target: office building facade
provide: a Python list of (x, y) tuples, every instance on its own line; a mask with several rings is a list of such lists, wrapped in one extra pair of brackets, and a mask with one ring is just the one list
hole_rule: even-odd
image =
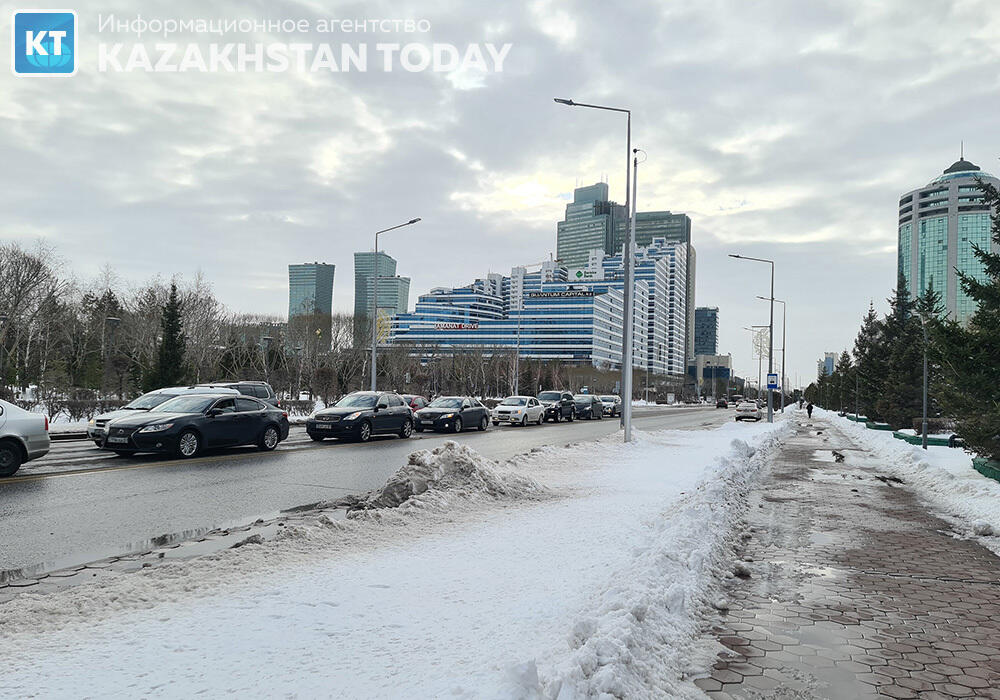
[(917, 297), (932, 286), (941, 296), (941, 303), (946, 317), (965, 323), (977, 309), (975, 303), (963, 290), (956, 273), (957, 269), (980, 280), (986, 281), (985, 269), (974, 253), (974, 246), (997, 251), (990, 235), (991, 210), (984, 202), (975, 179), (979, 178), (1000, 187), (1000, 180), (962, 157), (927, 185), (903, 194), (899, 201), (897, 270), (906, 281), (912, 296)]
[(566, 205), (564, 220), (557, 223), (557, 257), (560, 263), (571, 272), (586, 266), (591, 250), (598, 250), (610, 254), (616, 252), (615, 241), (616, 232), (626, 219), (625, 207), (609, 200), (609, 192), (607, 183), (597, 183), (590, 186), (575, 189), (573, 202)]
[(831, 376), (834, 372), (835, 366), (838, 358), (838, 354), (834, 352), (826, 352), (823, 359), (818, 361), (817, 367), (818, 377), (821, 378), (824, 376)]
[(405, 313), (408, 309), (410, 278), (397, 276), (397, 261), (382, 251), (377, 252), (358, 252), (354, 254), (355, 278), (355, 296), (354, 313), (356, 319), (367, 318), (371, 315), (372, 309), (374, 284), (377, 270), (378, 286), (378, 309), (389, 316), (399, 313)]
[(302, 315), (322, 314), (327, 315), (332, 314), (335, 265), (315, 262), (314, 263), (294, 264), (288, 266), (289, 284), (289, 296), (288, 319)]
[(694, 335), (694, 354), (714, 356), (718, 353), (718, 307), (696, 307), (695, 312)]

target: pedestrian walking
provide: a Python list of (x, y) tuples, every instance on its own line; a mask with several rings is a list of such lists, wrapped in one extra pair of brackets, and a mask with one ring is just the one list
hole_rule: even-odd
[(811, 419), (813, 409), (813, 405), (810, 401), (807, 406), (806, 408), (808, 416)]

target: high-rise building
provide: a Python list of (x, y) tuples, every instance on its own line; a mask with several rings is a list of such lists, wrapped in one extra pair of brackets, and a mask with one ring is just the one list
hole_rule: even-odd
[(695, 311), (695, 330), (694, 351), (695, 355), (716, 355), (718, 350), (718, 307), (697, 307)]
[(377, 264), (378, 286), (378, 308), (388, 315), (407, 312), (408, 306), (410, 278), (397, 276), (396, 271), (397, 261), (382, 251), (376, 252), (358, 252), (354, 253), (355, 277), (355, 301), (354, 314), (357, 319), (368, 318), (372, 310), (372, 296)]
[(987, 278), (983, 266), (974, 254), (974, 246), (997, 251), (997, 245), (991, 241), (990, 230), (991, 209), (982, 201), (982, 193), (974, 179), (978, 177), (1000, 188), (1000, 180), (962, 157), (928, 184), (903, 195), (899, 201), (898, 250), (898, 273), (904, 277), (913, 297), (921, 295), (931, 286), (941, 295), (941, 303), (946, 316), (963, 323), (976, 311), (975, 302), (964, 293), (955, 268), (984, 282)]
[(572, 272), (586, 266), (591, 251), (596, 249), (608, 254), (616, 252), (615, 241), (616, 229), (626, 216), (625, 207), (609, 200), (609, 192), (607, 183), (597, 183), (590, 186), (575, 189), (573, 202), (566, 205), (565, 219), (557, 224), (557, 257), (560, 263)]
[[(685, 243), (687, 252), (686, 265), (686, 297), (687, 309), (685, 335), (687, 340), (686, 352), (688, 361), (693, 360), (695, 352), (695, 315), (696, 252), (691, 242), (691, 220), (687, 215), (668, 211), (654, 211), (650, 212), (637, 212), (635, 225), (636, 229), (634, 246), (638, 247), (647, 246), (656, 238), (669, 242)], [(609, 253), (617, 252), (624, 243), (626, 220), (616, 222), (613, 248)]]
[(335, 265), (315, 262), (314, 263), (294, 264), (288, 266), (289, 282), (289, 305), (288, 316), (290, 320), (294, 316), (317, 314), (332, 315)]
[(834, 352), (826, 352), (824, 355), (824, 359), (818, 361), (817, 365), (818, 377), (831, 376), (834, 372), (835, 365), (838, 357), (838, 354)]

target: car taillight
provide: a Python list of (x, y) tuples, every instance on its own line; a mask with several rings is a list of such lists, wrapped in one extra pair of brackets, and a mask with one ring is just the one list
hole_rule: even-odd
[(283, 411), (283, 417), (287, 419), (288, 418), (288, 414), (287, 411)]
[(49, 419), (47, 415), (44, 417), (45, 423), (45, 431), (48, 432), (49, 430)]

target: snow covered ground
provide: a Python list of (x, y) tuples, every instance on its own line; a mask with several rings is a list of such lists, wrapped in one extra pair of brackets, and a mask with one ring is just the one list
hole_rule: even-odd
[(880, 459), (879, 466), (901, 479), (938, 513), (967, 533), (983, 536), (983, 544), (1000, 555), (1000, 483), (982, 475), (972, 467), (972, 455), (961, 449), (930, 445), (926, 451), (920, 447), (892, 437), (891, 432), (871, 430), (823, 409), (813, 409), (819, 415), (835, 422), (839, 428), (868, 448)]
[(621, 697), (703, 697), (688, 678), (706, 666), (716, 650), (696, 647), (699, 615), (718, 597), (716, 582), (731, 574), (750, 487), (789, 426), (729, 423), (715, 430), (638, 433), (635, 444), (621, 445), (617, 436), (563, 448), (542, 448), (500, 466), (455, 443), (417, 453), (377, 499), (383, 504), (416, 493), (399, 507), (357, 511), (351, 519), (309, 518), (270, 541), (107, 579), (46, 596), (26, 594), (0, 606), (0, 657), (18, 662), (0, 665), (0, 693), (7, 697), (184, 697), (236, 693), (243, 696), (583, 698), (608, 693)]

